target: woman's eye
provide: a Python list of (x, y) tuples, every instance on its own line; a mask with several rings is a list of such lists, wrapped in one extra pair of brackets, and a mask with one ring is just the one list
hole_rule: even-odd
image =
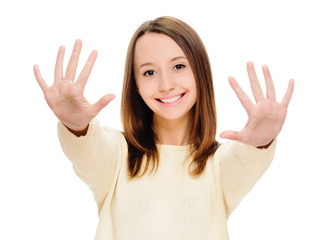
[(174, 68), (174, 69), (179, 70), (186, 67), (184, 66), (186, 65), (181, 64), (177, 64)]
[(145, 72), (144, 75), (145, 76), (150, 76), (154, 75), (154, 71), (153, 70), (149, 70)]

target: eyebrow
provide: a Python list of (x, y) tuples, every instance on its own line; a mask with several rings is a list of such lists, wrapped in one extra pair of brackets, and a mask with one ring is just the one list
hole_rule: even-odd
[[(184, 56), (178, 56), (173, 58), (168, 62), (172, 62), (180, 59), (188, 59)], [(144, 63), (139, 66), (139, 69), (145, 66), (153, 65), (153, 63), (151, 62), (146, 62), (148, 63)]]

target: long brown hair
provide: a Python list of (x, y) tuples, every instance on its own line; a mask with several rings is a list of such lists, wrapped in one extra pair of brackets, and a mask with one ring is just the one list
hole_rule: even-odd
[[(134, 34), (130, 42), (128, 49), (125, 68), (122, 98), (121, 109), (122, 122), (124, 129), (124, 135), (128, 144), (128, 170), (131, 177), (145, 174), (151, 161), (153, 164), (153, 170), (158, 165), (159, 161), (158, 154), (155, 142), (157, 136), (153, 132), (153, 112), (145, 103), (137, 91), (137, 88), (134, 71), (134, 51), (137, 40), (143, 35), (151, 32), (164, 34), (170, 37), (178, 44), (185, 54), (191, 66), (195, 79), (197, 87), (197, 101), (193, 107), (193, 117), (191, 139), (193, 140), (189, 156), (194, 156), (190, 165), (189, 172), (192, 176), (197, 176), (201, 174), (205, 168), (208, 157), (215, 152), (219, 145), (215, 138), (216, 136), (216, 116), (215, 101), (211, 68), (208, 56), (205, 48), (198, 34), (186, 23), (178, 19), (171, 17), (161, 17), (154, 20), (143, 23)], [(140, 173), (144, 156), (147, 160), (144, 171)]]

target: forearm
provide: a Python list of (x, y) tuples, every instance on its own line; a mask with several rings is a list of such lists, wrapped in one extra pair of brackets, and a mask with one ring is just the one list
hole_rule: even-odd
[(95, 200), (100, 208), (103, 201), (109, 189), (110, 185), (117, 173), (124, 158), (127, 148), (126, 141), (121, 132), (107, 128), (103, 128), (100, 124), (97, 119), (93, 119), (90, 123), (84, 134), (79, 137), (60, 121), (58, 125), (58, 134), (60, 143), (65, 154), (72, 164), (75, 172), (82, 181), (86, 183), (93, 192)]
[(232, 212), (239, 202), (252, 188), (268, 168), (274, 156), (276, 145), (276, 140), (274, 140), (267, 149), (259, 149), (255, 147), (237, 142), (233, 142), (225, 144), (224, 148), (219, 157), (221, 170), (221, 178), (224, 194), (230, 212)]

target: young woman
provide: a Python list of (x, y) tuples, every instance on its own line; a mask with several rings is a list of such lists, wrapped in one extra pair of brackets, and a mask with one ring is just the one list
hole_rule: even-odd
[(268, 167), (273, 158), (277, 137), (286, 118), (287, 108), (292, 95), (294, 82), (290, 81), (287, 91), (281, 103), (276, 102), (273, 82), (267, 66), (262, 66), (266, 84), (266, 98), (261, 89), (252, 62), (247, 63), (247, 69), (256, 103), (252, 103), (233, 77), (229, 78), (230, 84), (248, 114), (248, 121), (241, 131), (224, 131), (219, 137), (235, 140), (221, 145), (215, 140), (216, 132), (216, 117), (212, 75), (209, 60), (204, 46), (196, 32), (187, 24), (177, 19), (169, 17), (161, 17), (141, 25), (135, 33), (129, 45), (126, 62), (121, 109), (124, 132), (101, 127), (95, 115), (116, 97), (112, 94), (105, 95), (96, 104), (89, 104), (82, 94), (97, 56), (97, 51), (92, 52), (77, 81), (74, 80), (82, 42), (77, 40), (65, 74), (63, 72), (64, 47), (60, 47), (56, 63), (54, 84), (50, 87), (44, 81), (37, 66), (34, 67), (35, 76), (45, 96), (46, 101), (59, 120), (58, 129), (59, 138), (64, 151), (73, 164), (74, 171), (91, 189), (97, 202), (100, 218), (95, 239), (183, 239), (228, 239), (227, 222), (228, 217), (240, 201), (250, 190)]

